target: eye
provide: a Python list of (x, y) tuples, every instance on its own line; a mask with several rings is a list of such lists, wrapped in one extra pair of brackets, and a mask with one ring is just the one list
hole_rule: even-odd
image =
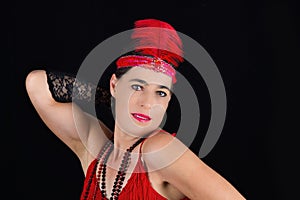
[(140, 91), (144, 88), (142, 86), (135, 84), (131, 86), (132, 89), (136, 91)]
[(157, 94), (162, 97), (166, 97), (167, 95), (167, 93), (163, 91), (157, 91)]

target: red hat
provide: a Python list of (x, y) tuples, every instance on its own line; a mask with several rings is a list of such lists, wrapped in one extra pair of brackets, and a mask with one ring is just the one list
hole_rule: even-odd
[(176, 72), (174, 68), (179, 66), (179, 64), (183, 62), (182, 42), (175, 29), (169, 24), (165, 22), (155, 19), (145, 19), (143, 20), (139, 20), (135, 22), (135, 26), (131, 38), (133, 39), (135, 52), (140, 55), (127, 55), (122, 57), (118, 59), (116, 63), (118, 68), (127, 67), (132, 67), (139, 66), (144, 67), (160, 72), (164, 73), (172, 77), (173, 84), (177, 81), (175, 76)]

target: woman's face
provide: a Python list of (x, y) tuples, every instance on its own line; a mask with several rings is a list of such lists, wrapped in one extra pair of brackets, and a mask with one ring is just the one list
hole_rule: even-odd
[(171, 97), (171, 93), (170, 89), (172, 85), (172, 78), (166, 75), (166, 74), (141, 67), (133, 67), (119, 79), (118, 79), (113, 75), (110, 82), (110, 88), (112, 96), (115, 97), (115, 116), (116, 126), (124, 132), (132, 136), (136, 136), (140, 137), (157, 129), (161, 123)]

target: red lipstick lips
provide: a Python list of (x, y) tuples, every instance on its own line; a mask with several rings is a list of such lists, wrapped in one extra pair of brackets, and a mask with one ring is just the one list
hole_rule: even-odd
[(148, 116), (140, 113), (131, 113), (134, 118), (140, 122), (147, 122), (151, 120), (152, 119)]

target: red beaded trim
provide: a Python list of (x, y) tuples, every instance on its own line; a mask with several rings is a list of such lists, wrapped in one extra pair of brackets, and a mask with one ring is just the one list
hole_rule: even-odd
[(124, 56), (118, 59), (116, 63), (117, 64), (117, 68), (129, 67), (133, 67), (138, 66), (146, 68), (153, 70), (157, 72), (161, 72), (171, 77), (173, 83), (176, 83), (176, 78), (175, 76), (176, 72), (173, 66), (161, 59), (160, 58), (136, 55), (130, 55), (128, 56)]

